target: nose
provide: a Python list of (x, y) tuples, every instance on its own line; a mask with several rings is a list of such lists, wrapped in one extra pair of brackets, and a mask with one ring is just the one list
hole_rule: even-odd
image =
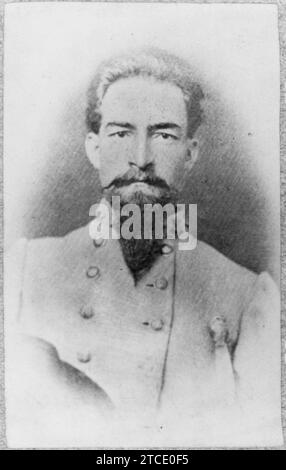
[(133, 157), (129, 162), (130, 165), (135, 165), (139, 168), (142, 169), (152, 162), (152, 159), (149, 148), (147, 139), (148, 138), (144, 135), (138, 137), (138, 139), (136, 143), (136, 147), (134, 150)]

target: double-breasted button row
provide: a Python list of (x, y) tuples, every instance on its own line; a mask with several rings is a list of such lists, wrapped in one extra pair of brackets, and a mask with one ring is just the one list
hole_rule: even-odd
[(85, 319), (89, 319), (93, 317), (95, 313), (93, 307), (90, 305), (85, 305), (80, 309), (80, 313), (81, 317)]
[(160, 277), (162, 278), (158, 278), (155, 282), (155, 287), (160, 290), (165, 290), (168, 286), (168, 282), (166, 278), (164, 277)]
[(101, 238), (97, 238), (99, 239), (94, 239), (93, 242), (94, 246), (97, 248), (105, 245), (106, 244), (106, 240)]
[(92, 278), (97, 279), (100, 277), (100, 271), (98, 267), (96, 266), (89, 266), (86, 271), (86, 274), (88, 278)]
[[(82, 318), (87, 319), (89, 319), (93, 317), (95, 312), (94, 311), (93, 307), (90, 305), (84, 305), (80, 310), (80, 314)], [(86, 271), (86, 276), (91, 279), (97, 280), (100, 276), (100, 271), (98, 267), (96, 266), (89, 266)]]
[[(92, 358), (92, 353), (91, 355), (90, 351), (86, 350), (87, 351), (79, 351), (77, 354), (77, 359), (79, 363), (85, 364), (90, 362)], [(152, 320), (150, 324), (152, 329), (155, 331), (160, 331), (164, 328), (164, 323), (163, 319), (159, 318), (160, 319), (156, 319)], [(81, 311), (81, 315), (86, 319), (91, 318), (94, 314), (93, 308), (90, 306), (85, 306)], [(149, 321), (144, 324), (149, 325)]]
[(157, 319), (153, 319), (151, 322), (151, 323), (148, 321), (144, 321), (142, 324), (145, 326), (151, 326), (152, 329), (156, 331), (158, 331), (162, 329), (164, 325), (164, 323), (163, 319), (159, 318)]
[(77, 353), (77, 360), (82, 363), (86, 363), (90, 362), (90, 361), (92, 357), (90, 352), (88, 351), (82, 351)]
[(172, 246), (168, 244), (164, 244), (161, 249), (162, 254), (164, 255), (168, 255), (172, 253), (173, 252), (173, 248)]
[(156, 319), (152, 320), (151, 324), (151, 328), (155, 331), (159, 331), (162, 330), (163, 326), (164, 326), (164, 322), (163, 320), (159, 318), (160, 319)]

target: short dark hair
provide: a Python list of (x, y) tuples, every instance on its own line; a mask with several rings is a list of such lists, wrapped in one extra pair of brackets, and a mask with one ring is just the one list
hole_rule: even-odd
[(153, 77), (159, 81), (165, 81), (173, 84), (177, 86), (182, 90), (187, 109), (188, 123), (188, 136), (192, 138), (202, 121), (203, 113), (201, 106), (201, 101), (204, 97), (201, 87), (193, 78), (193, 73), (189, 64), (184, 60), (174, 55), (160, 49), (150, 48), (118, 56), (101, 64), (98, 69), (89, 87), (87, 96), (86, 123), (88, 130), (98, 134), (100, 129), (101, 121), (101, 116), (100, 107), (104, 96), (110, 85), (121, 78), (125, 78), (139, 76)]

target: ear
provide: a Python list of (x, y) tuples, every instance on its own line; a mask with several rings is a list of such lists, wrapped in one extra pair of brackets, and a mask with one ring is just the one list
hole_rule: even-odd
[(85, 147), (86, 153), (91, 163), (96, 169), (100, 169), (100, 159), (99, 140), (99, 136), (93, 132), (89, 132), (86, 137), (85, 142)]
[(188, 139), (187, 147), (187, 153), (185, 165), (187, 171), (190, 171), (197, 160), (199, 155), (199, 143), (197, 139)]

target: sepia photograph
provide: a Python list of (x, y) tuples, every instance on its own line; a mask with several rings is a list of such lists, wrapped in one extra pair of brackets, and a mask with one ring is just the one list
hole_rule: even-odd
[(6, 3), (4, 30), (3, 166), (4, 170), (4, 304), (6, 441), (9, 449), (101, 448), (254, 448), (283, 446), (281, 387), (280, 218), (280, 78), (278, 8), (275, 4), (57, 2)]

